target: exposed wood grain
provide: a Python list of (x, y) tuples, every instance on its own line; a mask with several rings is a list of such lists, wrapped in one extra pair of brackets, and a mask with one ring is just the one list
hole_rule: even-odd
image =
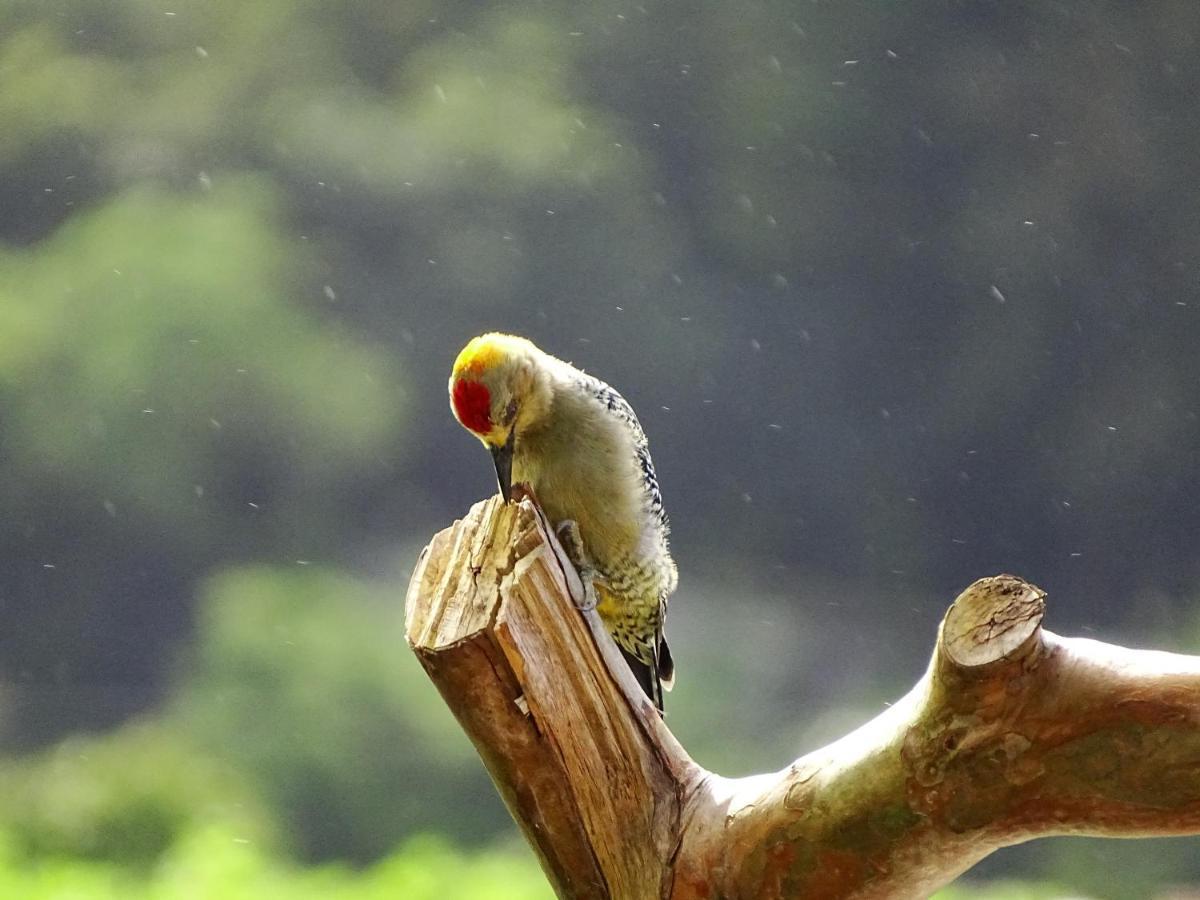
[(495, 499), (476, 506), (468, 517), (437, 537), (415, 571), (407, 600), (409, 643), (480, 752), (510, 811), (539, 852), (545, 870), (561, 897), (657, 898), (662, 896), (680, 810), (678, 775), (692, 765), (670, 736), (619, 657), (606, 659), (606, 651), (617, 654), (594, 612), (583, 613), (570, 602), (570, 579), (577, 578), (532, 502), (503, 506)]
[(1200, 833), (1200, 658), (1056, 637), (1042, 628), (1045, 592), (1011, 575), (982, 579), (965, 590), (946, 614), (927, 673), (907, 695), (856, 731), (774, 773), (732, 780), (705, 771), (691, 760), (639, 689), (594, 611), (579, 611), (580, 584), (535, 503), (503, 506), (495, 499), (476, 505), (467, 517), (437, 536), (421, 558), (407, 597), (408, 642), (467, 732), (560, 897), (653, 900), (924, 897), (999, 847), (1050, 834), (1128, 836)]

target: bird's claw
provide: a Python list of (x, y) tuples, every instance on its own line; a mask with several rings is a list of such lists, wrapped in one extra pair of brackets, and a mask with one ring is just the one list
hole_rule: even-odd
[(597, 593), (592, 579), (581, 572), (581, 580), (583, 583), (583, 598), (581, 602), (576, 602), (577, 609), (585, 612), (595, 610), (597, 606), (598, 600)]
[(561, 522), (555, 527), (556, 536), (573, 565), (579, 570), (593, 568), (590, 563), (585, 551), (577, 522), (568, 519)]
[(577, 608), (583, 611), (595, 610), (598, 604), (598, 599), (595, 582), (598, 576), (596, 571), (585, 551), (577, 523), (573, 520), (564, 520), (555, 527), (555, 533), (568, 558), (576, 570), (582, 584), (583, 594), (581, 599), (572, 598)]

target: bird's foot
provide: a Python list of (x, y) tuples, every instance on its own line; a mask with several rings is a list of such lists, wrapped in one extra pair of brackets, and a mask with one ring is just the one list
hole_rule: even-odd
[(555, 526), (555, 534), (571, 562), (579, 570), (586, 569), (594, 569), (585, 550), (577, 521), (568, 519), (562, 521)]
[(583, 600), (576, 602), (576, 606), (579, 610), (585, 612), (597, 609), (598, 599), (597, 592), (592, 578), (586, 571), (580, 573), (580, 577), (583, 584)]
[(583, 611), (594, 610), (598, 602), (595, 581), (599, 577), (584, 548), (578, 525), (574, 520), (565, 520), (556, 525), (555, 532), (568, 558), (576, 570), (582, 584), (583, 594), (582, 598), (573, 598), (577, 607)]

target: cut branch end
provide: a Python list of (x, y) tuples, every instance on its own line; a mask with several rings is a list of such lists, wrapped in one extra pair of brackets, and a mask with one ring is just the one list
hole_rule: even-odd
[(852, 733), (774, 773), (729, 780), (696, 767), (645, 699), (594, 611), (577, 609), (578, 580), (534, 501), (507, 506), (494, 497), (436, 536), (419, 561), (407, 598), (407, 636), (412, 649), (473, 742), (559, 897), (588, 900), (789, 900), (793, 898), (901, 898), (926, 896), (999, 847), (1043, 835), (1069, 833), (1120, 836), (1200, 833), (1200, 658), (1059, 638), (1042, 628), (1044, 591), (1012, 575), (980, 579), (961, 593), (943, 620), (930, 667), (909, 694)]

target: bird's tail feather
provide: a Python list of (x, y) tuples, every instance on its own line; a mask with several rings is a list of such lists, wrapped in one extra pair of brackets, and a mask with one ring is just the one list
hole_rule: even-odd
[(664, 711), (662, 683), (660, 676), (661, 672), (660, 665), (655, 663), (647, 664), (618, 645), (621, 652), (639, 684), (647, 696), (654, 703), (660, 714)]
[(673, 658), (665, 637), (660, 636), (657, 651), (657, 662), (658, 674), (663, 690), (670, 691), (674, 687), (675, 669)]

